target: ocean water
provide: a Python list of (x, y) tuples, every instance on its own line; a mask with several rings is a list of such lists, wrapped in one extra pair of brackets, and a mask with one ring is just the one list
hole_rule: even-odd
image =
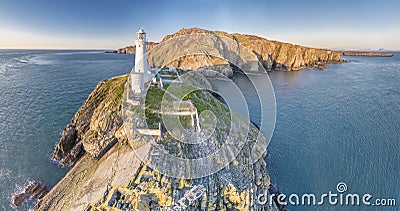
[(268, 148), (270, 156), (267, 160), (269, 164), (269, 172), (282, 193), (288, 196), (293, 193), (297, 194), (314, 193), (318, 201), (320, 195), (331, 191), (337, 193), (337, 184), (343, 181), (347, 186), (347, 191), (342, 194), (357, 194), (361, 196), (366, 193), (373, 195), (371, 202), (378, 198), (395, 198), (397, 206), (393, 207), (330, 205), (325, 201), (325, 206), (288, 206), (294, 210), (400, 210), (400, 57), (400, 53), (395, 53), (392, 58), (376, 57), (346, 57), (347, 63), (330, 65), (322, 71), (307, 70), (295, 72), (273, 72), (269, 75), (274, 87), (277, 105), (277, 117), (276, 126), (273, 137)]
[[(375, 198), (397, 198), (396, 204), (400, 204), (400, 135), (400, 53), (390, 58), (347, 57), (348, 63), (331, 65), (323, 71), (306, 70), (295, 72), (273, 72), (269, 74), (275, 90), (277, 106), (277, 119), (275, 131), (269, 146), (268, 169), (273, 180), (282, 193), (289, 195), (293, 193), (301, 194), (308, 193), (321, 194), (336, 190), (336, 185), (340, 182), (347, 183), (348, 190), (344, 193), (370, 193)], [(0, 210), (10, 210), (10, 195), (29, 180), (36, 179), (44, 182), (51, 187), (64, 176), (67, 170), (57, 167), (50, 159), (55, 144), (61, 136), (61, 132), (90, 93), (98, 81), (129, 72), (133, 64), (133, 55), (106, 54), (101, 51), (54, 51), (0, 50)], [(240, 74), (235, 74), (235, 81), (245, 92), (249, 100), (250, 116), (254, 122), (259, 123), (259, 106), (247, 78)], [(338, 206), (291, 206), (291, 210), (364, 210), (369, 207)], [(370, 210), (399, 210), (399, 205), (395, 207), (370, 207)]]
[(59, 168), (51, 160), (52, 152), (56, 143), (61, 136), (61, 132), (99, 81), (118, 75), (128, 73), (133, 64), (133, 55), (126, 55), (106, 54), (101, 51), (45, 51), (23, 50), (0, 50), (0, 210), (11, 210), (10, 203), (10, 195), (19, 189), (29, 180), (39, 180), (51, 187), (64, 176), (67, 170)]

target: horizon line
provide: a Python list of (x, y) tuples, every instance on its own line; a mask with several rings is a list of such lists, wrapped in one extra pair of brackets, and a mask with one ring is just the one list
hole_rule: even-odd
[(100, 49), (94, 48), (1, 48), (0, 46), (0, 50), (91, 50), (108, 51), (112, 51), (117, 49), (102, 49), (98, 48)]

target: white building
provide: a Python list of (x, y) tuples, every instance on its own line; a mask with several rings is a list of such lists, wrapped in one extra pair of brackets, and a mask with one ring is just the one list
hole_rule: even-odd
[(144, 90), (144, 84), (149, 81), (151, 77), (149, 74), (149, 66), (147, 62), (146, 51), (146, 34), (143, 29), (142, 27), (137, 33), (137, 38), (135, 41), (136, 50), (135, 55), (135, 64), (134, 69), (131, 73), (131, 79), (132, 91), (135, 93), (139, 93)]

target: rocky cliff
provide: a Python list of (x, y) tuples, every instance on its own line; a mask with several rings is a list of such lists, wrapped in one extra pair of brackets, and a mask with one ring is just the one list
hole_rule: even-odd
[[(197, 28), (192, 28), (188, 29), (183, 29), (171, 35), (166, 35), (160, 43), (162, 43), (178, 36), (199, 33), (204, 33), (213, 34), (219, 36), (229, 37), (233, 39), (238, 43), (250, 49), (259, 58), (266, 70), (298, 70), (306, 68), (313, 68), (320, 69), (324, 68), (327, 64), (344, 62), (341, 57), (342, 53), (341, 51), (337, 51), (322, 49), (312, 48), (276, 41), (269, 40), (258, 36), (243, 34), (236, 34), (238, 33), (231, 34), (220, 31), (213, 31)], [(178, 67), (184, 68), (193, 67), (193, 58), (189, 57), (187, 58), (176, 58), (180, 61), (176, 61), (170, 62)], [(198, 61), (205, 60), (207, 65), (210, 66), (214, 63), (220, 63), (210, 59), (206, 56), (196, 55)], [(124, 48), (117, 51), (128, 52), (128, 48)], [(188, 69), (196, 69), (202, 66), (199, 65)], [(148, 49), (157, 46), (153, 43)]]
[(104, 189), (110, 184), (122, 186), (140, 164), (140, 160), (135, 155), (128, 145), (122, 143), (126, 143), (126, 138), (123, 134), (121, 107), (122, 97), (127, 79), (128, 75), (118, 76), (105, 81), (99, 82), (92, 92), (75, 114), (72, 120), (64, 130), (61, 138), (56, 146), (53, 154), (53, 158), (59, 161), (62, 166), (72, 167), (65, 177), (44, 197), (39, 202), (35, 207), (36, 210), (82, 210), (91, 202), (95, 201), (104, 193)]
[(64, 130), (62, 133), (62, 137), (56, 146), (53, 155), (53, 159), (59, 162), (61, 166), (67, 167), (71, 167), (82, 155), (87, 154), (94, 158), (99, 158), (106, 151), (118, 141), (118, 139), (115, 135), (117, 131), (122, 125), (122, 119), (120, 110), (121, 102), (121, 98), (128, 75), (109, 79), (103, 82), (99, 82), (96, 87), (74, 116), (72, 120)]

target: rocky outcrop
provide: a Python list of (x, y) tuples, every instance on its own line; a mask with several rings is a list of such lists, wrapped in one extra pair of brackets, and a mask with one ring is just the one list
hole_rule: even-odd
[(34, 201), (39, 200), (45, 196), (48, 192), (47, 186), (38, 181), (31, 181), (33, 182), (29, 182), (21, 192), (15, 194), (12, 198), (12, 204), (16, 207), (20, 207), (24, 203), (28, 203)]
[[(293, 44), (270, 40), (257, 36), (237, 33), (231, 34), (220, 31), (213, 31), (197, 28), (192, 28), (188, 29), (183, 29), (171, 35), (166, 35), (160, 43), (165, 42), (173, 38), (184, 35), (200, 33), (205, 33), (232, 38), (238, 43), (251, 50), (258, 58), (266, 70), (298, 70), (308, 68), (323, 69), (327, 64), (334, 63), (339, 63), (345, 61), (341, 58), (342, 52), (340, 51), (336, 51), (323, 49), (311, 48)], [(176, 67), (186, 68), (194, 65), (192, 56), (177, 58), (178, 61), (170, 62), (176, 65)], [(202, 58), (198, 58), (197, 60), (202, 62), (194, 69), (205, 66), (211, 66), (215, 61), (211, 60), (207, 60), (207, 55)], [(197, 54), (196, 57), (200, 57)], [(206, 61), (203, 60), (205, 57)]]
[(394, 55), (390, 53), (376, 52), (369, 52), (353, 51), (343, 51), (343, 55), (346, 56), (359, 56), (376, 57), (391, 57)]
[(59, 162), (61, 166), (67, 167), (71, 167), (80, 157), (86, 153), (91, 157), (98, 159), (114, 144), (119, 140), (115, 136), (116, 131), (122, 126), (122, 120), (120, 108), (121, 104), (121, 99), (127, 75), (119, 77), (111, 78), (106, 81), (98, 83), (96, 87), (74, 116), (72, 120), (64, 130), (62, 133), (62, 137), (56, 146), (53, 155), (53, 159)]

